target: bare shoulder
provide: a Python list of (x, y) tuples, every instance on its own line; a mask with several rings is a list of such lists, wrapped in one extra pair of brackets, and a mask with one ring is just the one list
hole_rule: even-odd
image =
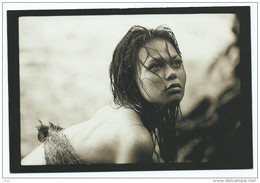
[[(151, 136), (147, 129), (144, 126), (138, 114), (134, 110), (122, 107), (120, 108), (113, 108), (109, 107), (107, 108), (103, 108), (98, 116), (102, 116), (103, 119), (100, 121), (104, 121), (104, 127), (108, 131), (107, 129), (114, 129), (111, 131), (116, 132), (113, 134), (116, 135), (125, 142), (131, 141), (141, 141), (138, 143), (145, 142), (151, 142)], [(109, 132), (112, 135), (111, 133)]]
[(134, 110), (123, 108), (114, 108), (110, 106), (106, 106), (99, 110), (92, 119), (77, 126), (67, 130), (66, 134), (74, 149), (77, 154), (80, 158), (84, 157), (86, 161), (90, 160), (96, 163), (100, 162), (103, 163), (127, 163), (146, 162), (151, 160), (154, 147), (151, 136), (147, 129), (144, 127), (142, 122), (139, 116)]
[(138, 143), (145, 142), (152, 142), (151, 140), (151, 136), (147, 129), (144, 126), (138, 114), (134, 110), (125, 108), (120, 108), (113, 117), (114, 123), (114, 125), (116, 125), (118, 129), (120, 138), (124, 140), (130, 141), (141, 141)]
[(120, 125), (119, 142), (118, 155), (116, 161), (118, 163), (129, 163), (150, 162), (152, 159), (152, 155), (154, 150), (154, 146), (151, 135), (150, 134), (147, 129), (143, 126), (142, 122), (139, 117), (139, 116), (135, 111), (128, 109), (121, 109), (120, 113), (118, 116), (118, 122), (124, 124), (122, 125), (124, 126)]
[(154, 151), (154, 147), (151, 136), (147, 130), (143, 127), (139, 126), (129, 126), (121, 130), (118, 152), (118, 155), (116, 159), (116, 163), (135, 163), (148, 162), (152, 162), (152, 156)]
[(134, 147), (138, 147), (139, 151), (140, 150), (148, 151), (153, 150), (153, 143), (152, 138), (150, 134), (147, 129), (143, 126), (136, 125), (132, 126), (129, 125), (124, 128), (121, 129), (120, 135), (121, 143), (130, 148), (134, 146)]
[(116, 118), (115, 120), (120, 122), (121, 124), (122, 121), (129, 124), (129, 125), (132, 124), (142, 124), (142, 122), (137, 112), (131, 109), (125, 108), (126, 107), (122, 107), (118, 109), (114, 109), (116, 110), (116, 115), (113, 116)]
[(142, 123), (138, 114), (133, 110), (128, 108), (122, 107), (116, 107), (108, 105), (101, 108), (101, 109), (96, 112), (92, 119), (96, 121), (102, 121), (102, 124), (108, 123), (106, 124), (111, 125), (110, 122), (111, 122), (118, 125), (115, 125), (121, 128), (121, 125), (134, 125), (134, 124), (138, 125), (142, 125)]

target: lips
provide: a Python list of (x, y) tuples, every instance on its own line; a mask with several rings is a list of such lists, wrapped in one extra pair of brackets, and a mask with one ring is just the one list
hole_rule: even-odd
[(176, 83), (172, 83), (174, 84), (170, 84), (166, 89), (166, 92), (170, 93), (175, 92), (173, 93), (178, 93), (182, 91), (180, 84)]

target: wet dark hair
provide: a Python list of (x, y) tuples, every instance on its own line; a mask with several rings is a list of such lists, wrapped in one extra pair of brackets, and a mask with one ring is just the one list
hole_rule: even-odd
[(149, 29), (135, 24), (127, 33), (117, 45), (114, 51), (112, 61), (110, 65), (110, 74), (111, 88), (113, 95), (115, 104), (133, 109), (139, 114), (144, 125), (152, 135), (154, 144), (158, 143), (161, 153), (161, 155), (165, 162), (173, 162), (176, 160), (175, 125), (176, 118), (179, 113), (179, 104), (175, 104), (174, 106), (157, 106), (156, 104), (152, 104), (146, 101), (141, 93), (137, 83), (138, 79), (138, 68), (140, 65), (139, 54), (140, 48), (144, 46), (147, 43), (155, 39), (162, 39), (169, 42), (176, 50), (179, 56), (181, 56), (177, 41), (174, 34), (168, 26), (160, 26), (155, 29)]

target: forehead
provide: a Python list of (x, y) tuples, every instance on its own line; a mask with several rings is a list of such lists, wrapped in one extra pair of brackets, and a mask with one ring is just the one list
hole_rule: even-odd
[(171, 43), (163, 39), (155, 39), (151, 41), (150, 41), (143, 46), (139, 51), (139, 59), (143, 62), (149, 60), (153, 58), (159, 58), (163, 57), (165, 59), (178, 55), (177, 51), (176, 50)]

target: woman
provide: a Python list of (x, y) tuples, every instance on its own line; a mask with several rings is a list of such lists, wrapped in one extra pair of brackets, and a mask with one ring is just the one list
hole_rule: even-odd
[(63, 143), (51, 149), (49, 144), (52, 144), (51, 136), (46, 138), (48, 140), (37, 148), (22, 160), (22, 165), (38, 165), (49, 164), (46, 152), (54, 151), (63, 144), (67, 144), (65, 149), (66, 153), (69, 146), (72, 154), (79, 159), (77, 163), (89, 164), (90, 163), (130, 163), (153, 162), (176, 162), (175, 123), (180, 112), (179, 108), (179, 104), (183, 97), (185, 89), (186, 77), (181, 55), (177, 42), (173, 33), (168, 27), (160, 26), (155, 29), (149, 29), (139, 26), (133, 26), (118, 44), (114, 52), (112, 61), (110, 67), (110, 75), (112, 92), (114, 97), (114, 103), (101, 109), (89, 120), (60, 131), (54, 134), (62, 134), (63, 139)]

